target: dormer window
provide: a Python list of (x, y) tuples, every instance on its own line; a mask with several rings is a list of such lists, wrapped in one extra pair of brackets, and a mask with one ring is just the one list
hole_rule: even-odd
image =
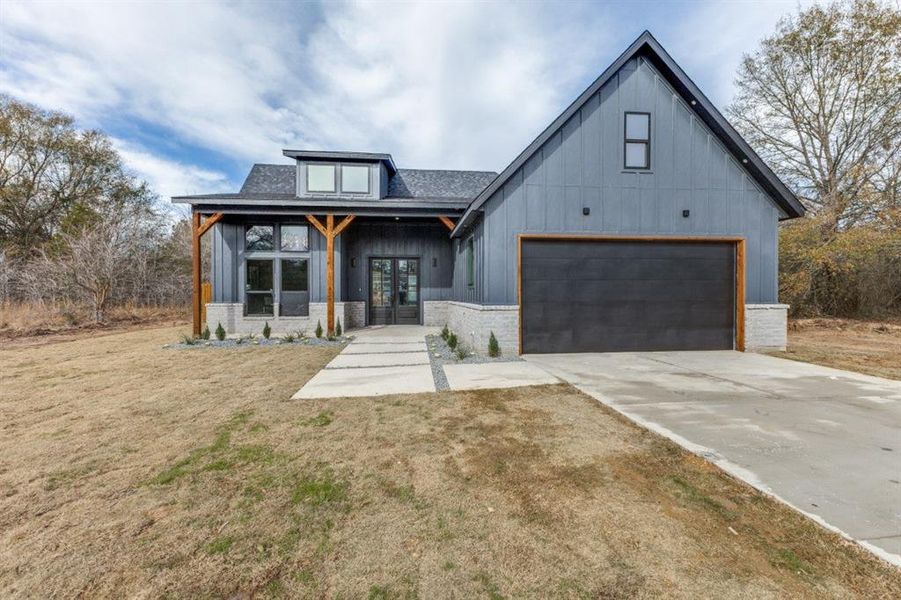
[(370, 180), (370, 167), (358, 165), (342, 165), (341, 170), (341, 190), (345, 193), (361, 193), (368, 194), (370, 190), (369, 186)]
[(624, 167), (628, 169), (637, 169), (646, 170), (650, 169), (650, 113), (642, 112), (625, 112)]
[(334, 193), (336, 189), (336, 172), (335, 165), (307, 163), (307, 190), (311, 192), (323, 192)]

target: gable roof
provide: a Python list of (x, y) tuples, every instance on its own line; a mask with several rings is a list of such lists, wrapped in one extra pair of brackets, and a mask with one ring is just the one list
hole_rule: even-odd
[(492, 171), (427, 170), (419, 169), (399, 169), (395, 175), (389, 180), (387, 196), (393, 198), (415, 198), (420, 197), (443, 198), (454, 198), (472, 200), (492, 181), (497, 177), (497, 173)]
[(475, 198), (451, 233), (451, 237), (456, 237), (470, 224), (483, 204), (512, 177), (519, 168), (536, 152), (633, 57), (641, 56), (649, 60), (660, 73), (689, 104), (696, 102), (691, 107), (753, 178), (790, 218), (804, 216), (805, 209), (795, 196), (738, 133), (650, 33), (646, 30), (578, 97)]
[(241, 187), (240, 194), (289, 194), (294, 195), (296, 191), (296, 175), (297, 169), (296, 165), (266, 164), (254, 164)]

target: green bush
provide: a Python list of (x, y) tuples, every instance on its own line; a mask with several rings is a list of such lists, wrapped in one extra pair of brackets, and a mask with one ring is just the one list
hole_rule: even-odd
[(339, 318), (336, 318), (335, 332), (335, 336), (340, 337), (342, 334), (342, 328), (341, 323)]
[(226, 333), (220, 322), (220, 323), (217, 324), (217, 327), (215, 331), (215, 337), (216, 335), (217, 340), (222, 341), (226, 338)]
[(271, 334), (271, 328), (267, 320), (264, 325), (264, 327), (262, 331), (263, 336), (265, 339), (269, 339)]
[(293, 333), (288, 333), (283, 336), (282, 340), (287, 343), (292, 343), (295, 341), (296, 337)]
[(446, 339), (446, 343), (451, 350), (455, 349), (458, 343), (457, 336), (451, 332)]
[(209, 340), (210, 338), (211, 333), (209, 328), (206, 324), (200, 336), (202, 340)]
[(317, 338), (322, 338), (323, 333), (323, 329), (321, 323), (321, 321), (317, 321), (317, 326), (315, 330), (316, 339)]
[(488, 355), (491, 357), (498, 357), (500, 354), (500, 350), (498, 342), (493, 331), (491, 331), (488, 343)]
[(462, 346), (458, 346), (455, 352), (456, 356), (459, 360), (463, 360), (468, 354), (464, 347)]
[(441, 338), (445, 340), (446, 341), (449, 335), (449, 330), (446, 323), (441, 332)]
[(196, 344), (198, 342), (197, 341), (194, 337), (186, 335), (182, 335), (182, 343), (186, 345), (192, 346)]

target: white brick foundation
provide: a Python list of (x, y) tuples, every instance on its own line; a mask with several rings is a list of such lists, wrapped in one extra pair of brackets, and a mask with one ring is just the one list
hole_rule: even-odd
[[(274, 305), (274, 316), (243, 316), (243, 303), (210, 303), (206, 305), (207, 323), (213, 333), (218, 323), (222, 324), (228, 335), (262, 334), (262, 329), (267, 321), (270, 325), (273, 335), (300, 332), (313, 336), (318, 322), (325, 330), (327, 318), (327, 308), (325, 302), (311, 302), (309, 306), (309, 317), (288, 317), (278, 316), (279, 304)], [(335, 316), (340, 319), (343, 330), (363, 326), (365, 322), (365, 302), (335, 302)]]
[(451, 302), (447, 301), (424, 301), (422, 306), (423, 314), (423, 325), (431, 327), (442, 327), (448, 323), (450, 306)]
[(745, 309), (745, 348), (749, 351), (776, 350), (785, 350), (787, 342), (787, 313), (789, 306), (784, 304), (746, 304)]
[(502, 354), (514, 356), (518, 353), (519, 308), (515, 305), (481, 305), (451, 301), (448, 302), (447, 321), (448, 328), (457, 335), (459, 342), (472, 352), (483, 355), (487, 354), (488, 341), (492, 330), (498, 341)]

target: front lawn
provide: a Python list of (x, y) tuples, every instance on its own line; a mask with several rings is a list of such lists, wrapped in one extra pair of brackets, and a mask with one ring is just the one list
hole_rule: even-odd
[(338, 348), (291, 345), (182, 352), (162, 349), (183, 331), (171, 328), (0, 350), (0, 596), (293, 597), (385, 598), (644, 597), (901, 597), (901, 572), (719, 472), (716, 468), (626, 421), (569, 386), (313, 401), (286, 400), (337, 352)]

